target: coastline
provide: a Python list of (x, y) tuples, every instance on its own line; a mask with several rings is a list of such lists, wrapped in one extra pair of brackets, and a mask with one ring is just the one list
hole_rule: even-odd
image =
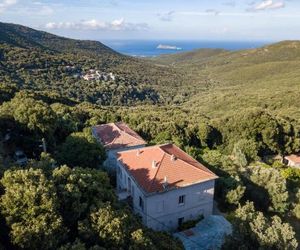
[(104, 40), (103, 43), (118, 52), (127, 55), (137, 57), (153, 57), (158, 56), (164, 54), (171, 54), (191, 51), (197, 49), (218, 49), (233, 50), (251, 49), (261, 47), (269, 44), (273, 42), (269, 41), (209, 41), (169, 40)]

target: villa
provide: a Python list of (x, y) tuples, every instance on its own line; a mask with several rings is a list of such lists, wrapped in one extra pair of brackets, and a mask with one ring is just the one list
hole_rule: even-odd
[(91, 69), (85, 74), (83, 75), (82, 76), (83, 79), (88, 81), (101, 80), (106, 81), (104, 82), (111, 81), (116, 81), (116, 75), (114, 75), (111, 71), (110, 73), (100, 72), (99, 70)]
[(291, 155), (285, 156), (283, 160), (283, 163), (287, 165), (288, 166), (293, 167), (300, 168), (300, 154), (293, 154)]
[(132, 149), (133, 150), (119, 151), (117, 154), (117, 189), (119, 200), (127, 199), (131, 204), (135, 213), (140, 215), (144, 224), (152, 229), (157, 230), (173, 231), (184, 222), (189, 220), (196, 219), (201, 215), (206, 217), (212, 214), (213, 208), (213, 201), (215, 181), (218, 177), (212, 172), (183, 151), (173, 144), (162, 145)]

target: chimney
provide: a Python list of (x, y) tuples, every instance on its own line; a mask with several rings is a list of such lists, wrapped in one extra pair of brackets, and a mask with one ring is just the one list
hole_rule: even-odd
[(163, 183), (163, 188), (166, 189), (168, 185), (167, 175), (166, 177), (165, 175)]
[(172, 154), (171, 157), (171, 161), (175, 161), (176, 159), (175, 155)]
[(137, 151), (137, 154), (136, 154), (138, 157), (141, 153), (141, 152), (139, 148)]
[(152, 168), (156, 168), (157, 164), (157, 163), (154, 159), (152, 162)]

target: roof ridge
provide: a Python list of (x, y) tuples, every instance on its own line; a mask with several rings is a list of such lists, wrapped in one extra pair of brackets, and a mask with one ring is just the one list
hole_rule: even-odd
[[(128, 135), (136, 140), (141, 140), (139, 141), (143, 140), (144, 142), (144, 139), (127, 125), (126, 123), (122, 122), (117, 122), (113, 124), (115, 124), (115, 125), (118, 129), (120, 131), (126, 134), (127, 135)], [(137, 135), (139, 138), (138, 138), (134, 136), (129, 133), (127, 133), (124, 129), (120, 128), (118, 124), (116, 123), (121, 123), (125, 125), (127, 128), (128, 129)]]
[(165, 151), (162, 147), (165, 146), (169, 145), (173, 145), (173, 143), (164, 143), (166, 144), (156, 145), (164, 154), (171, 155), (169, 153)]
[[(128, 149), (128, 150), (122, 152), (122, 153), (131, 152), (137, 150), (147, 150), (153, 148), (160, 148), (160, 145), (154, 145), (150, 146), (145, 146), (141, 148), (137, 149), (137, 148), (132, 149)], [(167, 153), (165, 151), (161, 149), (163, 152), (163, 153)]]
[(161, 159), (158, 168), (157, 166), (157, 170), (152, 180), (151, 181), (151, 182), (149, 186), (149, 189), (150, 191), (152, 187), (155, 179), (156, 179), (156, 175), (157, 176), (161, 166), (163, 160), (165, 156), (165, 153), (164, 153)]
[(124, 131), (116, 124), (119, 122), (116, 122), (112, 123), (119, 131)]
[[(184, 151), (178, 147), (176, 146), (177, 150), (178, 149), (185, 155), (192, 160), (193, 160), (197, 163), (201, 165), (201, 167), (205, 168), (205, 170), (190, 163), (184, 160), (179, 157), (176, 157), (184, 163), (197, 169), (202, 171), (203, 172), (207, 174), (211, 174), (215, 175), (215, 174), (202, 164), (191, 156)], [(166, 152), (168, 155), (172, 155), (170, 154)], [(163, 149), (162, 150), (165, 152)], [(173, 145), (172, 143), (171, 145)]]
[[(140, 138), (138, 138), (134, 136), (129, 133), (126, 133), (125, 131), (125, 133), (136, 140), (140, 140), (139, 141), (143, 140), (144, 142), (144, 140), (141, 136), (140, 137), (138, 133), (137, 136)], [(134, 132), (133, 129), (132, 131)], [(124, 132), (124, 131), (123, 130), (123, 132)]]
[[(117, 128), (118, 131), (123, 132), (125, 132), (118, 127), (120, 126), (117, 126), (115, 122), (111, 122), (113, 123), (104, 124), (107, 125), (112, 125)], [(112, 144), (119, 138), (116, 137), (108, 144)]]

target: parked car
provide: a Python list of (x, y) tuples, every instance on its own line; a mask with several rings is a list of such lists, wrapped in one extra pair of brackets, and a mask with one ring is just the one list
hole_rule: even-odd
[(14, 160), (15, 160), (17, 164), (22, 166), (26, 165), (28, 161), (27, 157), (23, 151), (21, 150), (17, 150), (16, 152), (15, 150), (14, 156)]

